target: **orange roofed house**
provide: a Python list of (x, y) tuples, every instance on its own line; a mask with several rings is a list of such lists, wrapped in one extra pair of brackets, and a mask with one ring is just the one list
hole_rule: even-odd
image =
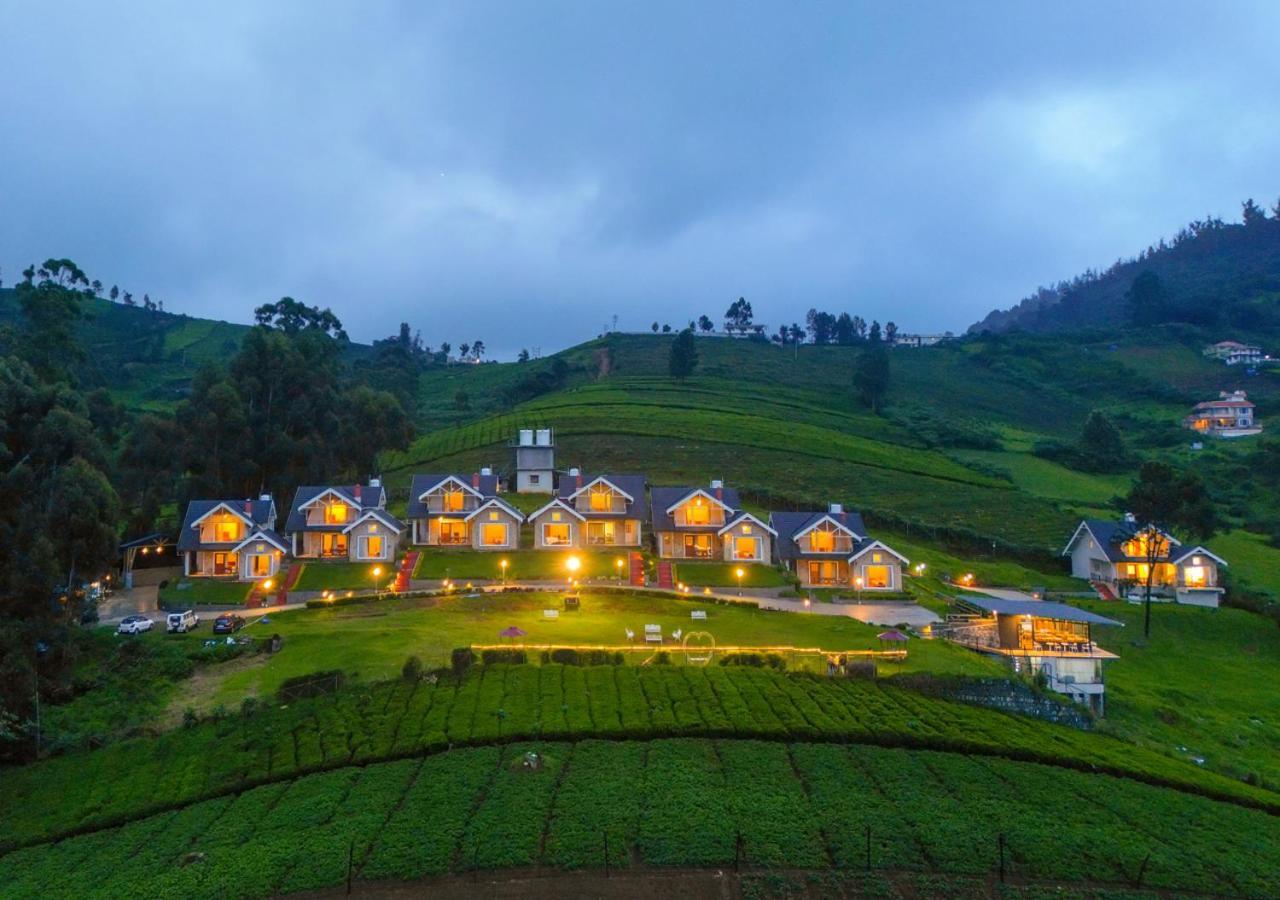
[(1227, 438), (1256, 435), (1262, 430), (1255, 420), (1255, 405), (1247, 399), (1247, 394), (1243, 391), (1221, 392), (1219, 400), (1205, 401), (1196, 405), (1192, 413), (1184, 419), (1183, 426), (1197, 432)]

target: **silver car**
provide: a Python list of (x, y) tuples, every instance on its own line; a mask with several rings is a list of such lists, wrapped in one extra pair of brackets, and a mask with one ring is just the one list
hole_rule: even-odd
[(154, 623), (150, 618), (140, 615), (132, 615), (124, 618), (119, 624), (117, 630), (117, 634), (137, 634), (152, 630)]

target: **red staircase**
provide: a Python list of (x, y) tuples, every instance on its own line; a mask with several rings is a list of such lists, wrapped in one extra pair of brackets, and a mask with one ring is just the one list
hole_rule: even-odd
[(1111, 588), (1107, 584), (1096, 581), (1091, 581), (1090, 584), (1101, 599), (1113, 601), (1120, 599)]
[(632, 586), (644, 587), (646, 583), (646, 574), (643, 556), (637, 552), (632, 552), (629, 556), (629, 581)]
[(659, 588), (674, 589), (675, 585), (674, 574), (674, 567), (672, 563), (667, 561), (660, 561), (658, 564), (658, 574), (657, 583)]
[(288, 593), (296, 584), (300, 578), (304, 567), (302, 564), (294, 563), (290, 567), (281, 580), (280, 578), (279, 588), (275, 597), (275, 605), (284, 605), (287, 601)]
[(415, 568), (420, 554), (419, 551), (410, 551), (404, 557), (399, 568), (393, 587), (393, 591), (397, 593), (405, 592), (409, 589), (411, 576)]

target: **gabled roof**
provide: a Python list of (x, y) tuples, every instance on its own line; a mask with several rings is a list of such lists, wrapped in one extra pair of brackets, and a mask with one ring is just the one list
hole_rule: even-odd
[(497, 497), (492, 497), (464, 517), (468, 521), (479, 515), (481, 513), (491, 508), (496, 507), (506, 512), (515, 518), (519, 522), (524, 522), (524, 515), (514, 507)]
[(1203, 555), (1211, 558), (1220, 565), (1225, 566), (1229, 565), (1226, 561), (1203, 546), (1198, 545), (1188, 549), (1184, 550), (1176, 556), (1171, 556), (1170, 562), (1176, 564), (1194, 555)]
[(556, 509), (564, 511), (575, 517), (580, 521), (585, 521), (585, 517), (569, 504), (557, 497), (529, 515), (527, 519), (531, 521), (546, 512)]
[(784, 560), (802, 558), (828, 559), (847, 558), (846, 552), (818, 553), (802, 553), (796, 541), (798, 537), (828, 519), (851, 533), (855, 538), (855, 550), (863, 542), (869, 542), (866, 527), (860, 514), (852, 511), (833, 513), (826, 511), (775, 512), (769, 514), (770, 523), (777, 533), (776, 547), (780, 558)]
[(384, 510), (375, 508), (366, 510), (349, 524), (342, 528), (342, 533), (349, 533), (366, 520), (374, 519), (392, 529), (398, 534), (404, 531), (404, 525), (401, 521)]
[[(239, 518), (251, 527), (264, 527), (271, 523), (274, 518), (275, 509), (273, 499), (253, 499), (222, 500), (216, 499), (192, 500), (188, 504), (183, 524), (178, 533), (177, 551), (198, 550), (203, 546), (199, 540), (199, 531), (196, 526), (205, 518), (220, 508), (224, 508)], [(209, 546), (226, 547), (226, 543), (209, 545)]]
[(245, 539), (233, 548), (235, 552), (239, 552), (247, 545), (256, 542), (268, 542), (282, 552), (289, 552), (289, 547), (282, 537), (273, 530), (258, 528), (252, 531)]
[(455, 481), (468, 493), (480, 499), (484, 500), (497, 495), (498, 477), (493, 474), (438, 473), (434, 474), (414, 474), (411, 480), (407, 517), (411, 519), (418, 518), (426, 518), (433, 514), (428, 511), (424, 496), (451, 479)]
[[(561, 476), (558, 488), (558, 498), (567, 502), (586, 491), (594, 484), (605, 482), (628, 499), (624, 509), (621, 513), (581, 511), (582, 518), (643, 518), (649, 513), (646, 498), (646, 480), (644, 475), (606, 473), (597, 475)], [(577, 486), (580, 477), (581, 487)]]
[[(1122, 544), (1132, 538), (1141, 530), (1136, 523), (1123, 520), (1115, 521), (1096, 519), (1084, 519), (1080, 524), (1064, 549), (1061, 555), (1068, 555), (1083, 533), (1089, 533), (1110, 562), (1146, 562), (1145, 557), (1131, 557), (1124, 554)], [(1166, 533), (1164, 537), (1170, 541), (1171, 548), (1181, 546), (1179, 541)]]
[[(676, 508), (683, 502), (699, 494), (722, 505), (730, 514), (727, 519), (741, 507), (737, 490), (729, 487), (720, 488), (721, 499), (717, 501), (712, 488), (679, 487), (652, 487), (650, 494), (652, 527), (656, 531), (672, 531), (676, 529), (672, 512)], [(701, 529), (712, 532), (718, 530), (719, 526), (711, 525)], [(695, 532), (699, 528), (683, 527), (680, 531)]]
[(876, 549), (886, 552), (895, 557), (903, 564), (908, 565), (910, 561), (903, 555), (879, 540), (865, 538), (855, 546), (852, 552), (847, 559), (851, 562), (855, 559), (864, 555), (869, 551)]
[(777, 536), (776, 530), (752, 514), (746, 512), (742, 512), (732, 518), (716, 533), (722, 535), (736, 528), (745, 522), (749, 521), (754, 523), (775, 537)]
[(962, 598), (962, 602), (984, 611), (1000, 615), (1017, 616), (1027, 616), (1101, 625), (1122, 625), (1124, 624), (1089, 611), (1052, 601), (1045, 601), (998, 598), (987, 595), (967, 595)]
[(360, 500), (355, 500), (355, 485), (335, 485), (301, 486), (296, 490), (284, 531), (289, 533), (309, 530), (316, 531), (340, 531), (346, 526), (340, 525), (307, 526), (305, 509), (328, 493), (337, 497), (360, 512), (371, 509), (382, 509), (385, 505), (385, 488), (380, 484), (360, 484)]

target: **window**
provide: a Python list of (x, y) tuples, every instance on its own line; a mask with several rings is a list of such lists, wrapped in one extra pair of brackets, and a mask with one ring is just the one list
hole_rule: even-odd
[(883, 562), (883, 555), (879, 552), (873, 552), (872, 557), (872, 562), (878, 564)]
[(741, 534), (746, 535), (752, 535), (752, 526), (748, 524), (741, 525)]
[(868, 588), (886, 588), (890, 587), (890, 575), (888, 566), (878, 565), (869, 565), (864, 567), (864, 586)]
[(251, 575), (255, 577), (264, 577), (271, 574), (271, 559), (269, 555), (261, 554), (257, 554), (250, 557), (251, 563)]
[(757, 559), (757, 540), (753, 537), (737, 537), (734, 542), (734, 558), (740, 560), (753, 560)]
[(711, 556), (712, 543), (710, 534), (684, 535), (684, 548), (685, 556), (691, 558), (707, 558)]
[(562, 519), (562, 514), (557, 511), (556, 512), (552, 512), (551, 517), (552, 521), (559, 523)]
[(833, 552), (835, 548), (835, 531), (827, 525), (822, 527), (816, 528), (809, 533), (810, 543), (810, 552), (818, 553), (821, 552)]
[(481, 541), (484, 546), (505, 546), (507, 543), (507, 529), (505, 523), (486, 523), (482, 526), (481, 537)]
[(495, 511), (491, 511), (488, 515), (489, 522), (495, 522), (499, 521), (499, 513)]
[(457, 488), (449, 488), (444, 491), (442, 497), (442, 507), (445, 512), (454, 512), (464, 510), (464, 494), (462, 490)]
[(382, 535), (367, 535), (362, 537), (364, 548), (363, 558), (370, 559), (375, 559), (382, 558), (384, 547)]
[(543, 544), (547, 546), (566, 546), (570, 544), (570, 527), (568, 523), (549, 523), (543, 525)]
[(235, 574), (237, 565), (236, 553), (215, 553), (213, 559), (213, 575), (220, 575)]
[(1184, 566), (1184, 580), (1187, 587), (1194, 588), (1202, 588), (1207, 586), (1206, 568), (1202, 565)]
[(685, 510), (685, 524), (695, 526), (707, 525), (710, 521), (710, 507), (700, 496), (687, 506)]
[(615, 543), (615, 522), (591, 522), (587, 524), (587, 535), (589, 544), (600, 544), (611, 545)]
[(338, 524), (345, 524), (348, 519), (349, 509), (346, 504), (339, 502), (333, 502), (325, 506), (324, 511), (324, 522), (331, 525)]
[(321, 554), (327, 556), (340, 555), (345, 556), (348, 552), (348, 535), (340, 534), (325, 533), (321, 535)]
[(439, 543), (450, 545), (463, 544), (467, 543), (467, 524), (462, 521), (441, 519), (439, 523)]
[(238, 520), (228, 518), (215, 521), (214, 526), (214, 538), (215, 542), (230, 542), (240, 539), (240, 534), (241, 524)]
[(607, 512), (612, 510), (612, 492), (607, 486), (601, 485), (596, 485), (591, 488), (590, 495), (590, 510), (594, 512)]
[(808, 563), (809, 579), (809, 584), (835, 584), (838, 577), (838, 563), (834, 561), (812, 561)]
[(368, 527), (368, 531), (370, 534), (374, 534), (378, 533), (378, 525), (375, 523), (371, 523)]
[(529, 474), (529, 484), (534, 485), (540, 484), (540, 474)]

